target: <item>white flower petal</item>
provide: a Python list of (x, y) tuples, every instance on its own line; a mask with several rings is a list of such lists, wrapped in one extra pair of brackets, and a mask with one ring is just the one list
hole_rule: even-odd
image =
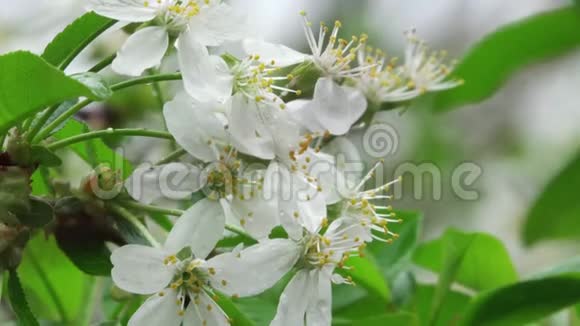
[(316, 183), (322, 191), (322, 195), (325, 197), (326, 204), (330, 205), (335, 203), (342, 199), (337, 189), (338, 182), (343, 181), (338, 179), (343, 176), (336, 170), (336, 163), (334, 157), (325, 153), (319, 152), (318, 153), (313, 149), (308, 148), (304, 154), (298, 156), (297, 163), (298, 166), (308, 166), (308, 175), (316, 179)]
[(223, 235), (225, 224), (225, 216), (222, 208), (219, 202), (206, 199), (202, 199), (187, 210), (183, 214), (177, 221), (169, 234), (164, 247), (166, 251), (176, 253), (189, 245), (196, 258), (203, 259), (213, 250), (216, 244)]
[(313, 294), (310, 298), (306, 314), (306, 325), (331, 326), (332, 313), (331, 308), (332, 301), (331, 280), (324, 270), (312, 270), (310, 276), (312, 281), (311, 285), (312, 285)]
[(373, 240), (371, 236), (370, 223), (366, 227), (361, 225), (360, 220), (358, 219), (349, 218), (345, 217), (346, 218), (340, 218), (333, 221), (325, 232), (325, 235), (331, 238), (336, 236), (334, 235), (338, 233), (343, 237), (345, 237), (348, 239), (360, 239), (360, 241), (369, 242)]
[(292, 176), (289, 170), (279, 163), (273, 160), (269, 165), (264, 178), (265, 178), (263, 187), (264, 191), (264, 195), (273, 198), (276, 200), (279, 213), (279, 219), (281, 224), (288, 234), (290, 238), (297, 240), (302, 238), (302, 225), (293, 218), (293, 212), (297, 210), (295, 203), (292, 199), (292, 187), (284, 185), (290, 185), (292, 182)]
[(220, 291), (229, 295), (236, 295), (242, 297), (250, 296), (258, 294), (270, 288), (292, 269), (299, 257), (301, 252), (301, 247), (295, 241), (284, 239), (275, 239), (264, 241), (240, 251), (239, 254), (233, 253), (228, 253), (219, 255), (207, 261), (206, 267), (214, 270), (215, 274), (210, 274), (209, 279), (212, 287)]
[[(318, 191), (317, 187), (309, 182), (303, 174), (299, 173), (293, 173), (292, 181), (293, 191), (297, 192), (294, 197), (296, 210), (292, 214), (292, 218), (300, 222), (302, 226), (312, 233), (316, 233), (320, 229), (323, 219), (327, 216), (326, 203), (324, 196), (320, 193)], [(297, 219), (294, 213), (297, 211), (299, 213), (299, 217)], [(288, 201), (289, 206), (293, 204)]]
[[(154, 19), (156, 15), (156, 9), (154, 5), (155, 1), (137, 0), (89, 0), (88, 8), (101, 15), (110, 18), (123, 21), (132, 22), (145, 22)], [(145, 2), (151, 3), (149, 5), (145, 6)]]
[(292, 119), (302, 127), (312, 132), (321, 132), (326, 131), (324, 127), (317, 119), (315, 113), (317, 102), (311, 100), (297, 99), (299, 100), (290, 101), (287, 105), (286, 109)]
[(179, 144), (193, 156), (206, 162), (210, 162), (216, 160), (219, 156), (219, 149), (215, 143), (225, 143), (227, 138), (225, 127), (216, 114), (214, 110), (216, 103), (202, 102), (195, 101), (185, 94), (179, 94), (175, 99), (165, 104), (164, 111), (164, 115), (167, 125), (168, 130), (174, 137)]
[(363, 162), (359, 151), (352, 141), (351, 141), (345, 137), (337, 137), (323, 148), (324, 152), (336, 157), (336, 167), (340, 175), (337, 179), (337, 192), (343, 197), (351, 197), (356, 190), (356, 187), (362, 179), (365, 166)]
[(285, 111), (286, 113), (278, 115), (275, 120), (270, 123), (271, 130), (274, 130), (273, 137), (275, 145), (275, 150), (278, 157), (285, 157), (289, 158), (289, 152), (294, 151), (299, 144), (303, 140), (304, 130), (301, 130), (300, 126), (292, 120), (291, 116)]
[(349, 281), (341, 275), (334, 273), (336, 274), (332, 274), (331, 280), (333, 284), (347, 284)]
[(330, 131), (333, 135), (342, 135), (348, 132), (353, 124), (363, 115), (367, 107), (367, 101), (363, 94), (357, 89), (336, 84), (332, 79), (326, 78), (321, 78), (316, 83), (313, 104), (315, 106), (313, 110), (318, 122), (326, 129)]
[(179, 326), (184, 318), (178, 314), (180, 310), (180, 306), (176, 304), (177, 300), (177, 295), (176, 290), (169, 288), (162, 291), (164, 295), (156, 294), (148, 298), (132, 316), (128, 323), (129, 326), (157, 326), (161, 325), (166, 326)]
[(214, 101), (223, 102), (231, 96), (233, 85), (233, 77), (230, 73), (227, 65), (224, 60), (217, 56), (210, 56), (206, 47), (192, 38), (190, 31), (178, 38), (178, 56), (180, 68), (183, 75), (183, 80), (186, 91), (198, 102), (203, 102)]
[(286, 287), (281, 295), (276, 315), (270, 326), (290, 326), (288, 325), (298, 326), (305, 325), (305, 315), (308, 303), (309, 303), (310, 287), (311, 285), (309, 272), (305, 270), (299, 270)]
[(300, 239), (302, 236), (303, 227), (312, 232), (317, 232), (321, 225), (323, 220), (327, 215), (325, 197), (319, 193), (317, 187), (307, 181), (305, 176), (301, 173), (297, 172), (292, 172), (283, 164), (276, 162), (272, 162), (267, 169), (264, 179), (264, 190), (265, 196), (273, 196), (277, 198), (280, 222), (286, 231), (292, 239)]
[(273, 228), (279, 224), (277, 209), (274, 200), (266, 200), (261, 192), (252, 196), (248, 194), (242, 200), (239, 196), (234, 198), (231, 202), (230, 208), (232, 216), (234, 216), (245, 230), (256, 239), (260, 239), (267, 238)]
[(140, 76), (144, 70), (160, 64), (167, 50), (169, 42), (169, 37), (165, 27), (150, 26), (137, 31), (128, 38), (123, 46), (118, 52), (116, 57), (112, 64), (112, 69), (117, 73), (130, 76)]
[(190, 33), (197, 41), (206, 46), (217, 46), (226, 41), (232, 41), (241, 39), (246, 32), (244, 26), (246, 26), (245, 18), (228, 5), (223, 3), (214, 5), (210, 5), (210, 7), (200, 11), (200, 14), (194, 17), (190, 20), (189, 27)]
[(125, 182), (126, 188), (132, 198), (143, 203), (148, 204), (162, 200), (182, 200), (187, 198), (202, 187), (201, 172), (200, 167), (185, 163), (171, 163), (166, 165), (154, 166), (150, 164), (143, 164), (136, 168), (133, 173)]
[[(273, 159), (275, 156), (274, 143), (271, 132), (265, 124), (269, 122), (262, 114), (259, 104), (254, 101), (249, 99), (242, 94), (238, 93), (233, 96), (228, 118), (229, 124), (229, 131), (232, 137), (232, 141), (239, 150), (248, 154), (264, 159)], [(274, 108), (264, 108), (264, 110), (271, 110)]]
[(173, 267), (164, 265), (163, 260), (168, 255), (159, 249), (140, 245), (126, 245), (115, 250), (111, 256), (111, 260), (114, 267), (111, 272), (112, 278), (115, 284), (120, 288), (131, 293), (142, 294), (151, 294), (160, 291), (168, 285), (172, 278), (175, 271)]
[[(206, 293), (202, 291), (193, 298), (186, 310), (183, 323), (183, 326), (200, 326), (204, 325), (211, 326), (230, 326), (229, 319), (223, 311)], [(196, 305), (196, 299), (198, 300)], [(161, 325), (166, 325), (162, 324), (158, 324)]]
[(310, 56), (299, 52), (280, 44), (275, 44), (260, 40), (248, 39), (243, 42), (244, 51), (249, 55), (259, 55), (262, 62), (269, 63), (274, 62), (274, 65), (280, 67), (284, 67), (296, 64), (301, 63), (308, 59)]

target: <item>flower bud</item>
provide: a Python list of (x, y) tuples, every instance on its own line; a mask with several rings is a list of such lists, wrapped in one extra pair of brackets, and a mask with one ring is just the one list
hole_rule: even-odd
[(28, 166), (31, 160), (31, 156), (30, 145), (26, 139), (20, 135), (19, 131), (13, 129), (8, 138), (7, 145), (7, 152), (12, 162), (20, 166)]
[(105, 166), (99, 166), (88, 176), (83, 181), (81, 185), (81, 190), (85, 193), (103, 200), (109, 200), (114, 198), (121, 193), (123, 186), (123, 181), (118, 171), (117, 171)]

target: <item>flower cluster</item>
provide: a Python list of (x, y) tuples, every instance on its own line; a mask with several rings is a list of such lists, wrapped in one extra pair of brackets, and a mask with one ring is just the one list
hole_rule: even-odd
[[(244, 37), (244, 17), (219, 0), (90, 0), (91, 8), (99, 14), (125, 22), (143, 23), (121, 48), (113, 64), (114, 71), (127, 75), (138, 75), (161, 62), (170, 46), (176, 48), (184, 89), (165, 105), (163, 112), (168, 130), (179, 145), (194, 158), (170, 199), (191, 203), (192, 194), (205, 194), (180, 216), (162, 246), (126, 245), (114, 251), (112, 278), (117, 286), (129, 292), (151, 296), (131, 318), (129, 325), (225, 325), (231, 321), (218, 304), (220, 295), (239, 297), (256, 295), (271, 287), (285, 275), (295, 273), (280, 298), (276, 316), (270, 325), (331, 325), (331, 285), (353, 281), (336, 270), (347, 268), (349, 257), (360, 255), (370, 241), (390, 242), (396, 235), (388, 227), (400, 221), (389, 205), (381, 203), (389, 200), (388, 190), (392, 182), (369, 189), (367, 183), (382, 162), (377, 163), (366, 175), (347, 176), (327, 147), (349, 133), (353, 126), (361, 123), (371, 104), (406, 102), (426, 92), (438, 91), (458, 86), (462, 82), (449, 76), (453, 67), (445, 64), (444, 54), (430, 51), (414, 32), (407, 33), (408, 45), (403, 64), (368, 46), (368, 35), (340, 38), (341, 22), (328, 26), (322, 23), (317, 34), (305, 12), (301, 13), (306, 37), (311, 53), (304, 54), (284, 46)], [(157, 183), (166, 166), (141, 166), (125, 184), (133, 198), (146, 204), (166, 202), (168, 195)], [(231, 235), (232, 228), (241, 230), (256, 240), (254, 245), (226, 250), (215, 247), (221, 239)], [(228, 54), (218, 55), (215, 46), (231, 41), (241, 41), (246, 54), (244, 58), (236, 58)], [(305, 74), (315, 77), (310, 98), (303, 98)], [(272, 230), (277, 228), (286, 231), (274, 236)], [(331, 215), (329, 207), (339, 208)]]

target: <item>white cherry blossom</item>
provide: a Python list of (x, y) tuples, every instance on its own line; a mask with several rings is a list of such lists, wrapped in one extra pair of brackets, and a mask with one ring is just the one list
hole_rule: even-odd
[(298, 100), (288, 103), (289, 112), (296, 121), (311, 132), (323, 132), (327, 131), (333, 135), (344, 135), (350, 130), (352, 125), (358, 121), (367, 109), (367, 102), (365, 96), (357, 89), (351, 87), (338, 85), (329, 78), (320, 78), (315, 85), (314, 96), (312, 100)]
[(216, 244), (216, 236), (221, 234), (215, 229), (206, 227), (198, 222), (203, 215), (201, 211), (198, 215), (185, 214), (176, 222), (165, 243), (160, 249), (141, 245), (127, 245), (114, 250), (111, 259), (113, 264), (112, 277), (115, 284), (121, 289), (136, 294), (151, 295), (130, 319), (129, 325), (147, 326), (168, 325), (207, 325), (212, 326), (229, 325), (229, 319), (213, 298), (215, 290), (234, 297), (251, 296), (262, 292), (272, 286), (293, 267), (299, 257), (300, 248), (294, 241), (281, 239), (268, 240), (240, 251), (222, 254), (206, 260), (207, 256)]
[(331, 326), (332, 297), (331, 283), (353, 283), (348, 279), (334, 273), (334, 269), (344, 267), (344, 263), (351, 255), (355, 255), (365, 247), (365, 243), (368, 239), (364, 230), (360, 225), (351, 223), (347, 220), (339, 219), (331, 223), (323, 235), (319, 234), (321, 225), (313, 232), (305, 229), (304, 235), (299, 242), (302, 246), (302, 254), (298, 261), (296, 266), (298, 270), (281, 295), (276, 315), (270, 326), (304, 325)]
[(460, 86), (464, 81), (453, 78), (449, 78), (455, 64), (447, 65), (445, 61), (447, 54), (445, 51), (431, 51), (427, 46), (424, 41), (418, 38), (414, 29), (406, 33), (407, 41), (407, 46), (405, 52), (405, 56), (404, 71), (412, 83), (412, 86), (420, 93), (442, 91)]
[(217, 0), (89, 0), (89, 8), (101, 15), (125, 22), (148, 22), (152, 25), (140, 29), (130, 36), (119, 51), (112, 66), (115, 71), (122, 74), (133, 76), (138, 76), (146, 69), (158, 65), (164, 56), (171, 38), (181, 36), (192, 39), (204, 46), (216, 46), (226, 41), (239, 39), (243, 34), (244, 19), (229, 6)]
[(353, 79), (356, 88), (363, 92), (368, 100), (375, 105), (379, 105), (382, 103), (408, 101), (420, 95), (420, 93), (415, 87), (414, 83), (406, 76), (404, 68), (396, 65), (397, 58), (387, 58), (385, 54), (379, 49), (374, 50), (370, 47), (364, 47), (359, 50), (358, 58), (359, 64), (367, 64), (372, 66), (371, 68)]

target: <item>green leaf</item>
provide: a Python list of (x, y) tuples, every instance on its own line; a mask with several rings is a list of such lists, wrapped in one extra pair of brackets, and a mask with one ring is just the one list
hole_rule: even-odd
[(71, 24), (66, 27), (64, 31), (57, 35), (48, 45), (43, 52), (42, 56), (45, 60), (53, 65), (64, 68), (89, 44), (99, 35), (114, 24), (117, 21), (97, 15), (93, 12), (89, 12), (78, 18)]
[[(100, 139), (93, 139), (84, 143), (80, 143), (69, 146), (75, 153), (92, 166), (96, 167), (101, 164), (107, 165), (114, 170), (121, 170), (123, 178), (127, 178), (132, 172), (132, 166), (123, 156), (115, 152)], [(86, 132), (86, 126), (84, 123), (71, 119), (66, 124), (63, 129), (62, 129), (53, 136), (58, 139), (63, 139), (78, 135)], [(93, 156), (97, 157), (99, 161), (93, 161)], [(90, 152), (94, 150), (94, 154)], [(87, 146), (88, 143), (91, 146)]]
[[(472, 297), (456, 291), (450, 290), (446, 295), (439, 309), (439, 316), (436, 322), (433, 323), (432, 326), (440, 326), (457, 325), (465, 311), (468, 307)], [(433, 301), (437, 291), (435, 286), (422, 284), (417, 286), (416, 292), (409, 307), (408, 308), (419, 315), (423, 325), (427, 325), (430, 315)]]
[(32, 176), (31, 178), (32, 194), (39, 196), (45, 196), (49, 194), (50, 190), (50, 185), (48, 179), (43, 174), (43, 170), (47, 172), (43, 167), (40, 167)]
[[(382, 300), (374, 296), (368, 295), (354, 301), (347, 305), (338, 309), (333, 309), (333, 319), (338, 320), (356, 320), (368, 318), (370, 316), (377, 316), (389, 313), (394, 313), (396, 309)], [(335, 291), (336, 287), (332, 290)]]
[(420, 213), (414, 212), (403, 212), (397, 211), (396, 213), (398, 218), (402, 219), (402, 223), (389, 225), (389, 229), (400, 236), (392, 243), (387, 245), (377, 241), (373, 242), (368, 245), (368, 250), (372, 253), (381, 269), (386, 277), (391, 278), (404, 268), (410, 260), (413, 252), (417, 246), (421, 231), (421, 225), (423, 217)]
[[(502, 243), (491, 235), (480, 233), (466, 233), (450, 228), (441, 238), (425, 243), (418, 248), (413, 258), (414, 262), (418, 265), (434, 272), (442, 274), (448, 268), (446, 258), (458, 257), (452, 262), (456, 265), (456, 281), (475, 290), (488, 290), (517, 281), (518, 277), (507, 251)], [(493, 264), (490, 264), (490, 257), (493, 257)]]
[(580, 239), (580, 223), (577, 222), (580, 218), (580, 201), (578, 200), (577, 191), (580, 187), (580, 151), (558, 175), (551, 180), (536, 200), (528, 214), (526, 221), (524, 225), (523, 237), (526, 244), (531, 245), (544, 240), (555, 239)]
[(97, 99), (90, 89), (81, 83), (67, 76), (61, 71), (50, 65), (41, 58), (29, 52), (19, 51), (0, 56), (0, 112), (0, 134), (4, 132), (18, 122), (42, 110), (46, 107), (63, 101), (82, 96)]
[(101, 75), (95, 73), (89, 72), (80, 73), (71, 75), (70, 77), (82, 83), (86, 86), (91, 89), (94, 94), (100, 98), (98, 99), (104, 100), (109, 98), (113, 95), (113, 91), (109, 87), (107, 83)]
[(235, 301), (236, 306), (247, 316), (247, 318), (253, 321), (255, 325), (260, 326), (268, 326), (275, 316), (277, 311), (277, 300), (275, 301), (266, 300), (260, 297), (250, 297), (237, 299)]
[(467, 104), (483, 101), (495, 93), (510, 77), (514, 73), (528, 64), (560, 55), (576, 48), (580, 43), (580, 12), (577, 7), (570, 6), (532, 16), (502, 27), (485, 37), (474, 46), (470, 50), (457, 67), (452, 75), (465, 79), (465, 84), (452, 90), (435, 95), (434, 102), (434, 111), (446, 111)]
[[(468, 250), (472, 243), (473, 239), (460, 239), (459, 241), (449, 240), (445, 241), (442, 248), (440, 261), (442, 270), (439, 274), (438, 282), (434, 292), (433, 299), (431, 303), (431, 308), (428, 319), (427, 318), (429, 324), (434, 324), (441, 320), (441, 313), (444, 302), (446, 301), (452, 284), (458, 276), (460, 269)], [(426, 256), (430, 258), (431, 254)]]
[(412, 300), (414, 294), (416, 290), (417, 282), (413, 273), (409, 271), (405, 271), (400, 273), (394, 278), (390, 282), (391, 290), (393, 299), (392, 300), (393, 304), (400, 307), (405, 305)]
[(371, 254), (367, 253), (364, 258), (358, 257), (350, 257), (345, 264), (346, 266), (352, 268), (344, 273), (351, 277), (356, 284), (366, 289), (370, 293), (382, 299), (385, 303), (391, 301), (391, 295), (390, 290), (384, 278), (380, 269), (375, 262), (374, 258)]
[(216, 293), (217, 297), (216, 301), (223, 311), (224, 311), (231, 321), (231, 326), (254, 326), (254, 323), (242, 312), (236, 306), (229, 297), (219, 293)]
[(51, 151), (45, 147), (41, 145), (31, 145), (31, 161), (37, 164), (42, 165), (46, 167), (57, 167), (62, 164), (62, 160), (55, 154)]
[(418, 326), (420, 325), (418, 317), (414, 314), (402, 312), (403, 313), (388, 314), (355, 320), (336, 320), (333, 322), (333, 326), (361, 326), (378, 325), (401, 326)]
[[(46, 127), (47, 125), (51, 123), (55, 120), (61, 115), (73, 106), (77, 104), (80, 101), (76, 98), (74, 99), (65, 101), (60, 104), (55, 111), (54, 111), (43, 125), (42, 128)], [(58, 127), (51, 131), (52, 132), (48, 135), (51, 135), (60, 130), (63, 128), (66, 122), (62, 122)], [(37, 115), (32, 125), (36, 125), (40, 119), (40, 115)]]
[(29, 298), (30, 307), (36, 316), (43, 319), (64, 323), (76, 320), (85, 308), (85, 300), (89, 295), (89, 287), (91, 279), (78, 270), (57, 247), (54, 238), (45, 238), (44, 234), (39, 234), (26, 244), (22, 262), (18, 269), (25, 292)]
[(70, 239), (58, 239), (59, 246), (76, 266), (77, 267), (84, 272), (90, 275), (101, 276), (111, 276), (112, 263), (110, 261), (111, 252), (106, 246), (104, 241), (99, 241), (95, 239), (89, 239), (85, 241), (74, 241)]
[(9, 275), (8, 286), (8, 293), (10, 300), (11, 306), (14, 313), (18, 319), (20, 325), (24, 325), (28, 326), (39, 325), (39, 324), (35, 317), (32, 313), (30, 309), (23, 290), (17, 273), (15, 270), (11, 270)]
[(55, 212), (58, 217), (58, 222), (55, 228), (54, 233), (58, 246), (77, 267), (84, 272), (90, 275), (105, 276), (110, 276), (112, 265), (110, 261), (111, 252), (106, 245), (107, 241), (119, 243), (120, 235), (117, 234), (107, 217), (97, 213), (90, 215), (86, 212), (89, 210), (81, 200), (73, 197), (66, 197), (59, 200), (55, 206)]
[(482, 294), (471, 304), (462, 325), (471, 326), (484, 325), (488, 326), (513, 325), (521, 325), (541, 319), (580, 301), (580, 273), (574, 273), (540, 279), (525, 281)]
[(54, 214), (52, 206), (40, 198), (30, 197), (30, 210), (27, 214), (19, 215), (18, 218), (21, 223), (30, 227), (40, 228), (43, 227), (52, 221), (54, 217)]

